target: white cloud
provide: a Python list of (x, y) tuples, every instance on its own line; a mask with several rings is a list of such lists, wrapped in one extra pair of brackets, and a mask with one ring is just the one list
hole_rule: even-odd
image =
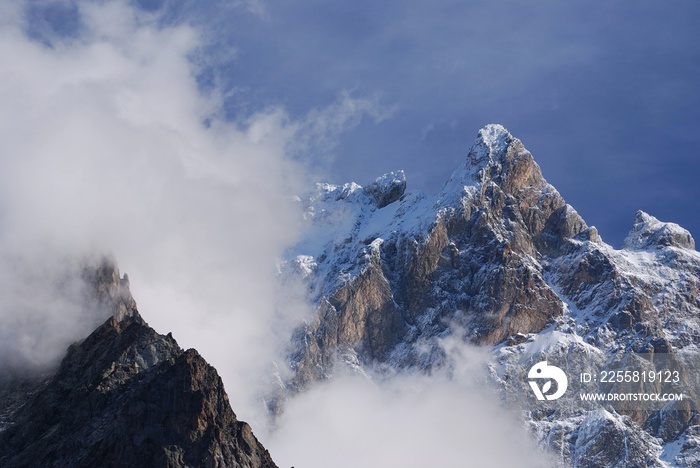
[[(216, 88), (204, 94), (197, 88), (196, 69), (206, 45), (198, 29), (187, 25), (161, 27), (156, 15), (135, 10), (125, 1), (79, 3), (80, 34), (43, 41), (28, 39), (22, 17), (23, 3), (6, 4), (0, 35), (0, 140), (2, 145), (0, 178), (0, 259), (8, 293), (0, 299), (0, 326), (7, 331), (0, 353), (19, 352), (31, 360), (49, 362), (63, 354), (66, 346), (96, 326), (104, 317), (89, 317), (67, 303), (61, 306), (46, 298), (28, 305), (20, 293), (21, 275), (15, 275), (9, 259), (23, 262), (25, 271), (39, 271), (44, 276), (63, 275), (65, 258), (112, 252), (122, 271), (130, 274), (132, 291), (146, 320), (162, 334), (171, 331), (183, 347), (196, 347), (222, 374), (244, 416), (257, 396), (260, 374), (279, 354), (285, 331), (301, 312), (299, 306), (282, 321), (276, 308), (275, 261), (295, 238), (301, 217), (291, 197), (306, 187), (308, 170), (289, 152), (312, 135), (329, 146), (364, 113), (380, 119), (378, 108), (369, 100), (347, 97), (298, 121), (291, 120), (282, 108), (271, 108), (232, 124), (217, 118), (221, 102)], [(35, 343), (50, 333), (52, 340), (30, 354), (18, 342)], [(17, 320), (19, 310), (32, 320)]]
[(552, 460), (538, 450), (524, 429), (516, 411), (504, 410), (490, 387), (485, 382), (484, 367), (487, 357), (482, 351), (451, 340), (445, 347), (452, 363), (449, 371), (438, 371), (431, 374), (397, 374), (390, 378), (380, 375), (367, 379), (358, 374), (343, 374), (296, 397), (289, 402), (275, 432), (266, 436), (264, 441), (280, 466), (327, 467), (390, 466), (415, 468), (428, 466), (451, 467), (542, 467), (552, 465)]
[[(247, 382), (242, 376), (272, 356), (265, 341), (274, 308), (274, 260), (294, 237), (298, 218), (290, 195), (299, 191), (302, 171), (284, 150), (295, 131), (282, 111), (276, 110), (250, 116), (245, 123), (232, 124), (213, 119), (218, 103), (199, 93), (189, 57), (201, 46), (197, 31), (187, 26), (160, 28), (145, 20), (124, 2), (89, 3), (79, 7), (85, 30), (78, 39), (52, 41), (51, 47), (25, 37), (20, 21), (6, 22), (0, 31), (0, 139), (3, 143), (0, 178), (0, 252), (7, 291), (18, 291), (0, 298), (0, 325), (11, 332), (2, 345), (5, 354), (27, 336), (44, 337), (50, 332), (54, 349), (42, 349), (46, 361), (64, 352), (66, 345), (86, 332), (82, 313), (67, 314), (53, 300), (28, 306), (18, 288), (23, 279), (15, 275), (9, 259), (22, 259), (26, 268), (44, 273), (61, 271), (62, 258), (111, 251), (132, 280), (132, 289), (145, 319), (161, 332), (172, 331), (184, 347), (197, 347), (230, 381)], [(18, 309), (26, 316), (34, 320), (18, 319)], [(87, 321), (92, 328), (102, 316)], [(43, 359), (32, 352), (32, 360)]]

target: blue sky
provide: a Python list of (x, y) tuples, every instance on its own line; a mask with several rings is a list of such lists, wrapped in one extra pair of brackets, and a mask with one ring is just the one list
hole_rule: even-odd
[[(226, 118), (243, 122), (256, 112), (281, 106), (292, 119), (303, 119), (311, 113), (329, 111), (349, 99), (365, 104), (349, 119), (343, 119), (333, 137), (304, 146), (304, 156), (328, 181), (365, 183), (390, 170), (405, 169), (410, 188), (436, 192), (463, 159), (479, 128), (488, 123), (502, 123), (531, 150), (547, 178), (591, 225), (596, 225), (606, 241), (619, 247), (639, 208), (700, 234), (696, 205), (700, 191), (695, 179), (699, 168), (700, 76), (700, 5), (697, 1), (655, 2), (648, 1), (566, 2), (546, 0), (536, 2), (500, 1), (396, 1), (245, 0), (221, 2), (139, 0), (133, 4), (162, 25), (191, 24), (204, 34), (205, 45), (192, 55), (202, 90), (218, 89)], [(58, 36), (73, 38), (80, 36), (79, 9), (71, 1), (33, 3), (28, 15), (30, 33), (49, 43)]]

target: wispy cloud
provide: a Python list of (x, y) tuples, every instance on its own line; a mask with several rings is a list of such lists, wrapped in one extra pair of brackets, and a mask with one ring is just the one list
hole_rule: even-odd
[(370, 97), (356, 96), (351, 92), (346, 90), (340, 93), (334, 102), (324, 107), (312, 109), (295, 123), (295, 137), (290, 143), (288, 150), (309, 165), (325, 168), (332, 164), (344, 136), (351, 132), (365, 119), (369, 119), (375, 124), (380, 123), (392, 117), (398, 108), (394, 105), (387, 105), (377, 96)]

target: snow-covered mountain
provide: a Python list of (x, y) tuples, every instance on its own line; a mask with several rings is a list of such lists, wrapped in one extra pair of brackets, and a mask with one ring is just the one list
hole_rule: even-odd
[[(687, 357), (681, 366), (683, 375), (694, 375), (693, 363), (700, 340), (700, 258), (690, 233), (676, 224), (662, 222), (640, 210), (621, 250), (614, 249), (597, 234), (543, 177), (530, 152), (501, 125), (489, 125), (481, 130), (465, 161), (435, 197), (407, 190), (403, 171), (386, 174), (365, 187), (352, 183), (341, 185), (319, 184), (301, 199), (308, 233), (291, 252), (280, 270), (282, 279), (302, 278), (317, 312), (315, 318), (298, 329), (290, 344), (290, 362), (294, 372), (286, 388), (295, 393), (331, 376), (338, 361), (355, 368), (384, 366), (409, 371), (428, 370), (445, 365), (446, 356), (439, 340), (456, 332), (463, 341), (493, 348), (491, 368), (494, 387), (507, 400), (524, 381), (529, 366), (543, 360), (578, 363), (579, 372), (603, 369), (618, 358), (638, 353)], [(700, 466), (700, 432), (693, 400), (682, 404), (625, 410), (612, 405), (559, 405), (547, 411), (524, 411), (524, 419), (541, 445), (557, 454), (563, 466)], [(685, 388), (693, 396), (696, 388)]]

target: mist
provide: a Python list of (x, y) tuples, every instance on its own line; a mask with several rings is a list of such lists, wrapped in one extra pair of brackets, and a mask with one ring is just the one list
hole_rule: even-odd
[(374, 466), (415, 467), (437, 466), (446, 468), (472, 466), (491, 468), (515, 466), (526, 468), (555, 466), (554, 460), (547, 454), (538, 449), (528, 434), (517, 411), (503, 406), (487, 377), (487, 364), (489, 357), (487, 350), (468, 345), (454, 337), (457, 333), (441, 341), (449, 365), (430, 374), (403, 372), (395, 373), (365, 369), (365, 373), (352, 372), (339, 366), (332, 380), (320, 384), (289, 401), (275, 431), (265, 435), (265, 442), (279, 466), (293, 466), (309, 468)]
[(237, 416), (250, 423), (282, 465), (302, 460), (305, 466), (354, 466), (369, 464), (463, 466), (464, 459), (483, 461), (482, 467), (521, 463), (523, 453), (538, 457), (516, 419), (501, 415), (488, 391), (454, 374), (433, 376), (399, 375), (387, 380), (345, 375), (289, 400), (275, 430), (268, 430), (261, 396), (269, 384), (273, 367), (284, 370), (284, 352), (290, 330), (313, 312), (301, 297), (287, 291), (281, 299), (276, 279), (276, 263), (299, 236), (301, 215), (293, 197), (323, 173), (302, 153), (314, 144), (317, 153), (332, 152), (341, 134), (367, 116), (378, 122), (392, 115), (374, 100), (339, 91), (337, 102), (295, 120), (277, 105), (229, 121), (224, 118), (221, 90), (211, 86), (204, 92), (197, 82), (197, 63), (204, 61), (204, 37), (194, 25), (162, 25), (157, 15), (133, 8), (127, 1), (72, 3), (79, 26), (73, 35), (49, 29), (29, 35), (24, 2), (4, 3), (0, 23), (0, 136), (3, 146), (0, 155), (0, 331), (0, 361), (46, 367), (62, 357), (69, 344), (84, 337), (105, 319), (103, 312), (85, 309), (80, 281), (73, 275), (83, 259), (108, 254), (117, 260), (120, 270), (129, 274), (132, 293), (145, 320), (162, 335), (171, 331), (182, 348), (195, 348), (220, 372)]

